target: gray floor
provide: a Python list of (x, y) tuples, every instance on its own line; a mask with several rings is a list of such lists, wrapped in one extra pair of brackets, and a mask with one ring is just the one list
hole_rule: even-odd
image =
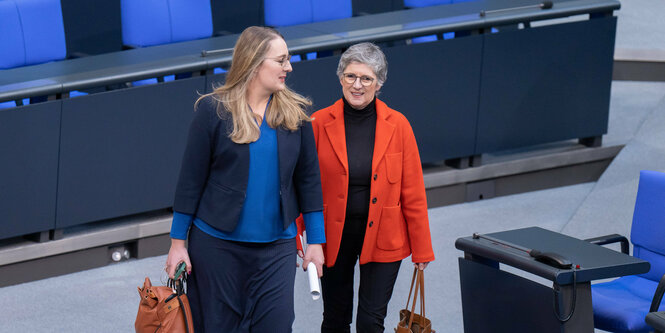
[[(454, 241), (459, 237), (468, 236), (475, 232), (485, 233), (529, 226), (538, 226), (581, 238), (610, 233), (629, 234), (638, 174), (641, 169), (665, 171), (665, 83), (613, 82), (611, 103), (609, 132), (604, 138), (604, 144), (626, 144), (626, 146), (597, 182), (527, 193), (481, 201), (431, 209), (429, 213), (435, 251), (437, 259), (427, 270), (427, 312), (439, 332), (463, 332), (457, 260), (461, 253), (454, 248)], [(132, 332), (138, 301), (136, 289), (147, 275), (157, 284), (166, 277), (160, 274), (166, 256), (140, 260), (133, 260), (100, 268), (0, 289), (0, 302), (3, 306), (0, 316), (0, 332)], [(616, 48), (645, 49), (665, 49), (665, 24), (657, 21), (657, 15), (664, 12), (665, 3), (661, 0), (624, 1), (619, 17)], [(322, 304), (308, 297), (305, 273), (299, 271), (296, 276), (296, 311), (295, 332), (316, 332), (321, 320)], [(398, 309), (405, 305), (411, 269), (408, 258), (403, 264), (389, 308), (385, 326), (390, 333), (396, 325)]]

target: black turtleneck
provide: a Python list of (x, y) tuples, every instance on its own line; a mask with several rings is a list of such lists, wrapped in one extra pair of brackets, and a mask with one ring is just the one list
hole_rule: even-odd
[(344, 120), (347, 154), (349, 170), (349, 182), (346, 212), (346, 221), (344, 231), (356, 234), (364, 233), (369, 211), (372, 159), (375, 138), (376, 120), (376, 98), (360, 111), (351, 107), (344, 98)]

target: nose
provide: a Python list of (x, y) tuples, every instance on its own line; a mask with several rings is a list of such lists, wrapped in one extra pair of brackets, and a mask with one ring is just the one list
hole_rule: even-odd
[(361, 89), (363, 87), (360, 81), (360, 77), (357, 77), (353, 84), (353, 87), (357, 89)]
[(284, 68), (284, 71), (289, 72), (291, 72), (293, 69), (291, 65), (291, 64), (290, 60), (287, 60), (286, 65)]

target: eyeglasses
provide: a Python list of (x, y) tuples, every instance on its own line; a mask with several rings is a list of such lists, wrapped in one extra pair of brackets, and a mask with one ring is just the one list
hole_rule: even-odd
[(288, 55), (276, 58), (268, 58), (276, 62), (284, 68), (286, 68), (288, 63), (289, 65), (291, 56), (290, 54), (286, 54)]
[(369, 86), (374, 82), (374, 78), (368, 76), (362, 75), (364, 76), (358, 76), (352, 73), (344, 73), (343, 76), (345, 82), (349, 84), (355, 84), (356, 80), (360, 79), (361, 84), (364, 86)]

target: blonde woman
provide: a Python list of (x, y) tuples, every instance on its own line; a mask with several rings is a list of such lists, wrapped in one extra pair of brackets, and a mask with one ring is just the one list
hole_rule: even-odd
[(296, 245), (294, 240), (297, 230), (294, 220), (303, 213), (309, 242), (303, 265), (314, 262), (321, 277), (324, 257), (321, 244), (325, 242), (319, 167), (310, 119), (302, 109), (311, 102), (286, 87), (285, 78), (292, 70), (287, 46), (282, 36), (274, 29), (262, 27), (249, 27), (240, 36), (234, 48), (232, 62), (225, 84), (197, 101), (182, 165), (174, 203), (174, 216), (171, 231), (172, 241), (165, 268), (171, 277), (178, 262), (185, 262), (190, 275), (187, 291), (197, 332), (290, 332), (294, 318), (293, 292), (295, 275)]

